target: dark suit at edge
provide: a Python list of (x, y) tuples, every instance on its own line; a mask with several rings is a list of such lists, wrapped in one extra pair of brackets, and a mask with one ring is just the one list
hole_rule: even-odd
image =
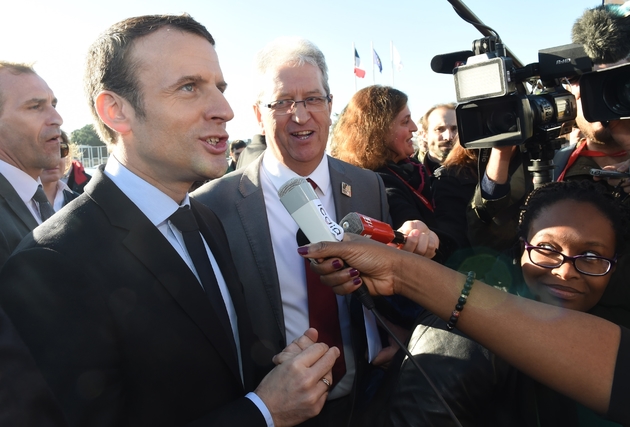
[(38, 224), (33, 215), (9, 182), (1, 173), (0, 175), (0, 268), (25, 236), (35, 228)]
[(225, 234), (213, 213), (194, 201), (190, 201), (203, 234), (217, 259), (227, 283), (239, 318), (245, 387), (243, 387), (235, 358), (225, 351), (224, 339), (233, 339), (217, 326), (219, 322), (196, 277), (161, 233), (103, 172), (97, 172), (80, 197), (23, 241), (0, 274), (0, 300), (30, 350), (72, 426), (163, 426), (186, 425), (253, 426), (266, 425), (258, 409), (244, 395), (258, 381), (254, 374), (251, 327), (244, 304), (242, 288), (230, 257), (219, 249), (227, 245)]

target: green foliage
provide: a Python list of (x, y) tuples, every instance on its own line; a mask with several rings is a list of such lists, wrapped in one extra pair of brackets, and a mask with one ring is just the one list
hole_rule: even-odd
[(98, 136), (92, 124), (88, 124), (83, 127), (72, 132), (70, 138), (72, 142), (78, 145), (101, 146), (105, 146), (105, 144)]

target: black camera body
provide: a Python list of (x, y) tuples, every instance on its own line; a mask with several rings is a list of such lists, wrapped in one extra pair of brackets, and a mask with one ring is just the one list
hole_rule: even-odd
[[(468, 59), (465, 64), (453, 69), (458, 105), (456, 111), (460, 144), (467, 148), (486, 148), (510, 145), (522, 145), (543, 144), (553, 141), (570, 132), (574, 125), (577, 112), (577, 104), (574, 96), (561, 85), (560, 78), (578, 76), (592, 70), (592, 63), (580, 45), (572, 44), (539, 51), (539, 62), (517, 69), (510, 58), (501, 55), (501, 44), (494, 44), (497, 50), (479, 54)], [(475, 49), (480, 43), (476, 40), (473, 45)]]

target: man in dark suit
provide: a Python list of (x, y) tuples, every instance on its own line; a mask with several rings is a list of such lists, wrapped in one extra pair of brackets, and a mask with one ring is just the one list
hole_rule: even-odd
[(0, 61), (0, 268), (20, 241), (42, 221), (38, 203), (33, 199), (40, 182), (39, 177), (43, 169), (57, 167), (60, 160), (60, 142), (62, 118), (56, 111), (57, 100), (45, 81), (28, 65)]
[[(25, 239), (0, 272), (0, 299), (33, 355), (72, 426), (292, 426), (318, 413), (325, 400), (337, 349), (314, 343), (316, 332), (304, 337), (259, 384), (258, 365), (269, 363), (253, 333), (233, 260), (223, 248), (229, 244), (220, 223), (210, 210), (186, 196), (192, 182), (219, 176), (226, 170), (225, 150), (228, 138), (224, 125), (234, 116), (223, 94), (226, 87), (210, 33), (188, 15), (133, 17), (110, 27), (92, 46), (88, 54), (85, 91), (101, 137), (109, 144), (112, 154), (105, 167), (94, 175), (84, 194)], [(189, 225), (176, 222), (181, 211), (193, 219)], [(188, 239), (200, 244), (201, 255)], [(199, 264), (198, 255), (206, 260)]]
[(356, 211), (380, 220), (388, 220), (388, 207), (383, 183), (375, 173), (361, 169), (327, 156), (325, 152), (329, 130), (332, 98), (328, 85), (327, 68), (323, 54), (315, 45), (304, 39), (283, 38), (272, 42), (258, 54), (256, 66), (260, 83), (260, 95), (254, 107), (258, 121), (266, 139), (267, 149), (258, 159), (242, 170), (204, 185), (192, 196), (213, 209), (230, 235), (230, 249), (235, 259), (239, 259), (238, 273), (245, 288), (245, 296), (256, 333), (273, 352), (277, 352), (299, 335), (298, 330), (312, 324), (309, 314), (318, 311), (339, 319), (346, 374), (334, 379), (335, 383), (322, 412), (317, 418), (309, 421), (307, 425), (344, 426), (350, 424), (358, 382), (366, 378), (360, 374), (366, 366), (365, 352), (369, 344), (370, 360), (380, 351), (380, 340), (371, 314), (364, 314), (361, 307), (351, 306), (349, 299), (337, 298), (337, 305), (313, 307), (303, 261), (297, 253), (296, 234), (298, 227), (279, 200), (277, 191), (286, 181), (297, 176), (308, 178), (317, 186), (316, 191), (329, 215), (338, 221), (349, 212)]
[(266, 143), (265, 136), (261, 134), (255, 134), (252, 138), (251, 142), (241, 153), (236, 164), (235, 169), (239, 169), (248, 165), (258, 158), (262, 154), (266, 148)]
[[(41, 222), (39, 206), (32, 198), (38, 186), (38, 177), (43, 169), (59, 163), (60, 156), (59, 141), (61, 118), (55, 109), (56, 99), (47, 84), (27, 65), (0, 61), (0, 268), (22, 239)], [(15, 330), (11, 321), (0, 308), (0, 401), (0, 425), (15, 426), (66, 426), (63, 416), (29, 352)]]

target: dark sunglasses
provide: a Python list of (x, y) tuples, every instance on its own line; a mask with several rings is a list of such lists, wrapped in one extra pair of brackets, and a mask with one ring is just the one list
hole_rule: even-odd
[(60, 154), (61, 158), (65, 158), (66, 157), (69, 155), (69, 147), (67, 143), (60, 143)]

